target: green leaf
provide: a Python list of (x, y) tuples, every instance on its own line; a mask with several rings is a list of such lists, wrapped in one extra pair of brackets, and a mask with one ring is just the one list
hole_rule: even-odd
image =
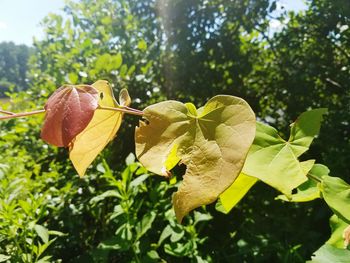
[(121, 53), (118, 53), (118, 54), (111, 57), (110, 66), (108, 69), (111, 71), (112, 70), (116, 70), (120, 68), (123, 62), (122, 56)]
[(156, 217), (156, 213), (153, 211), (151, 211), (151, 212), (144, 215), (141, 221), (138, 222), (135, 227), (137, 235), (136, 240), (140, 239), (147, 231), (151, 228), (152, 224)]
[(350, 251), (345, 249), (340, 249), (335, 247), (328, 244), (325, 244), (319, 249), (315, 252), (311, 259), (313, 259), (311, 261), (307, 261), (307, 262), (314, 263), (348, 263), (350, 258)]
[(48, 229), (40, 225), (36, 224), (34, 227), (35, 230), (38, 235), (42, 240), (45, 244), (46, 243), (49, 241), (49, 234)]
[(328, 205), (333, 211), (336, 215), (350, 225), (350, 185), (340, 178), (336, 177), (324, 176), (322, 178), (321, 189), (322, 195), (324, 199)]
[(167, 101), (149, 106), (144, 111), (144, 117), (148, 122), (141, 121), (135, 132), (136, 152), (138, 159), (148, 170), (160, 175), (168, 176), (170, 170), (179, 160), (188, 167), (178, 191), (173, 196), (173, 203), (177, 219), (180, 223), (182, 218), (192, 210), (200, 206), (214, 202), (223, 191), (230, 186), (239, 174), (255, 134), (255, 115), (247, 103), (238, 97), (220, 95), (209, 100), (205, 106), (200, 108), (194, 112), (194, 108), (176, 101)]
[(241, 173), (229, 188), (224, 191), (220, 196), (220, 201), (224, 211), (224, 213), (228, 213), (246, 194), (250, 189), (258, 180), (257, 178), (245, 175), (244, 173)]
[(257, 133), (253, 144), (249, 152), (243, 171), (246, 175), (253, 176), (282, 192), (287, 198), (291, 198), (291, 194), (292, 190), (308, 180), (306, 175), (313, 165), (314, 160), (310, 160), (302, 164), (298, 161), (298, 157), (308, 149), (313, 139), (319, 132), (322, 116), (328, 111), (325, 109), (315, 109), (301, 114), (296, 121), (291, 126), (291, 133), (288, 141), (283, 140), (279, 135), (277, 130), (270, 126), (261, 123), (257, 123)]
[(141, 39), (138, 43), (138, 49), (145, 51), (143, 50), (147, 50), (147, 44), (145, 40)]
[(78, 75), (72, 72), (68, 74), (68, 78), (71, 84), (76, 84), (78, 80)]
[(333, 246), (337, 248), (344, 248), (344, 240), (343, 235), (344, 231), (348, 226), (348, 224), (339, 218), (337, 215), (333, 215), (330, 219), (330, 226), (332, 230), (332, 234), (330, 238), (326, 243)]
[(10, 259), (11, 257), (12, 256), (3, 255), (5, 254), (0, 254), (0, 262), (4, 262)]
[(314, 165), (307, 175), (309, 179), (304, 183), (297, 188), (297, 193), (292, 195), (290, 200), (285, 195), (280, 195), (275, 199), (279, 199), (284, 201), (297, 202), (305, 202), (313, 200), (321, 197), (321, 194), (318, 181), (317, 180), (321, 181), (322, 180), (322, 176), (327, 175), (328, 175), (329, 171), (328, 167), (324, 165), (320, 164), (314, 164)]
[(158, 246), (160, 246), (163, 241), (167, 238), (172, 235), (173, 231), (172, 227), (170, 226), (172, 225), (167, 225), (163, 230), (158, 241)]

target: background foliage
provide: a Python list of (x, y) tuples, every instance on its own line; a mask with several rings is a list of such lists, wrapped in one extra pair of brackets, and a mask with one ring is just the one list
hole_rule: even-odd
[[(51, 14), (42, 22), (47, 35), (44, 40), (35, 43), (34, 52), (28, 62), (28, 70), (24, 67), (29, 49), (23, 47), (4, 64), (8, 48), (16, 49), (11, 43), (0, 44), (0, 78), (16, 86), (18, 90), (25, 90), (29, 79), (29, 88), (25, 93), (11, 93), (13, 112), (41, 108), (52, 91), (64, 83), (92, 83), (97, 79), (106, 79), (113, 83), (115, 91), (126, 87), (134, 100), (132, 106), (141, 109), (152, 103), (166, 99), (175, 99), (185, 102), (192, 101), (199, 107), (210, 97), (217, 94), (228, 94), (242, 97), (248, 101), (259, 117), (287, 135), (288, 125), (302, 112), (309, 108), (326, 107), (330, 110), (319, 136), (308, 155), (329, 166), (332, 175), (341, 177), (349, 183), (350, 141), (349, 135), (350, 75), (350, 3), (346, 0), (308, 0), (308, 10), (299, 13), (276, 11), (276, 2), (264, 0), (165, 1), (147, 0), (81, 0), (67, 3), (64, 17)], [(137, 123), (137, 118), (127, 117), (115, 141), (106, 149), (83, 179), (79, 179), (69, 162), (64, 150), (48, 146), (39, 139), (41, 117), (1, 122), (0, 146), (2, 155), (0, 166), (0, 254), (11, 255), (11, 262), (34, 262), (40, 260), (54, 262), (158, 262), (162, 260), (169, 262), (268, 262), (304, 262), (330, 235), (328, 219), (331, 213), (322, 202), (297, 204), (274, 201), (278, 192), (258, 183), (230, 214), (224, 215), (216, 211), (213, 204), (198, 210), (185, 219), (184, 225), (177, 225), (171, 206), (171, 195), (178, 183), (149, 175), (129, 154), (134, 151), (132, 126)], [(272, 19), (280, 21), (284, 26), (279, 30), (272, 30), (270, 24)], [(184, 167), (178, 167), (177, 174), (182, 174)]]

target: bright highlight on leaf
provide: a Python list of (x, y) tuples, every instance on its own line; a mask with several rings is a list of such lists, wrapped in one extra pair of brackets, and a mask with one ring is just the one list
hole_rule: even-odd
[(313, 160), (301, 163), (298, 161), (298, 157), (308, 149), (314, 137), (318, 134), (323, 115), (328, 111), (325, 109), (315, 109), (303, 113), (299, 117), (291, 126), (291, 133), (288, 141), (283, 140), (278, 134), (277, 130), (270, 126), (261, 123), (257, 123), (257, 133), (253, 144), (250, 150), (245, 164), (243, 169), (243, 173), (257, 178), (280, 191), (290, 199), (292, 190), (308, 180), (306, 175), (313, 165)]
[(237, 205), (240, 200), (244, 197), (251, 188), (258, 180), (257, 178), (245, 175), (244, 173), (241, 173), (229, 188), (224, 191), (220, 196), (220, 200), (225, 213), (228, 213), (231, 209)]
[(147, 107), (144, 111), (144, 117), (148, 122), (141, 122), (135, 133), (136, 153), (141, 163), (149, 170), (160, 175), (167, 176), (169, 171), (180, 161), (188, 167), (178, 191), (173, 195), (173, 203), (177, 219), (181, 222), (182, 218), (192, 210), (200, 206), (214, 202), (223, 191), (234, 181), (241, 171), (246, 156), (255, 134), (255, 116), (249, 105), (243, 100), (237, 97), (220, 95), (215, 97), (208, 101), (206, 105), (197, 110), (193, 104), (184, 104), (174, 101), (166, 101)]
[[(123, 114), (122, 112), (100, 109), (98, 108), (89, 124), (76, 138), (70, 147), (70, 158), (75, 168), (80, 176), (83, 176), (87, 168), (105, 147), (115, 136), (121, 124)], [(114, 97), (112, 89), (106, 80), (100, 80), (91, 85), (99, 92), (99, 99), (98, 103), (100, 107), (120, 107)], [(123, 106), (128, 106), (130, 102), (130, 98), (126, 90), (121, 91)]]
[(65, 85), (56, 90), (50, 97), (45, 105), (46, 115), (44, 124), (41, 131), (41, 138), (48, 143), (60, 147), (67, 147), (71, 142), (90, 122), (98, 105), (98, 93), (91, 85), (79, 85), (75, 86), (71, 85)]

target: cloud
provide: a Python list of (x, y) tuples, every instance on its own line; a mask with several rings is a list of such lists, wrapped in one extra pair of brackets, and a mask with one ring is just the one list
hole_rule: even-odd
[(7, 27), (8, 27), (6, 23), (2, 21), (0, 21), (0, 30), (7, 29)]

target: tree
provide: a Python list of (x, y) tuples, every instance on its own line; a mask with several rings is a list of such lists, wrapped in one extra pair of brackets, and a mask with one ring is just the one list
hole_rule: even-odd
[(23, 45), (16, 45), (12, 42), (2, 42), (0, 45), (0, 96), (4, 96), (4, 92), (8, 91), (11, 86), (14, 86), (14, 90), (19, 91), (24, 90), (28, 88), (27, 74), (28, 68), (28, 62), (29, 58), (32, 53), (32, 49), (27, 46)]

